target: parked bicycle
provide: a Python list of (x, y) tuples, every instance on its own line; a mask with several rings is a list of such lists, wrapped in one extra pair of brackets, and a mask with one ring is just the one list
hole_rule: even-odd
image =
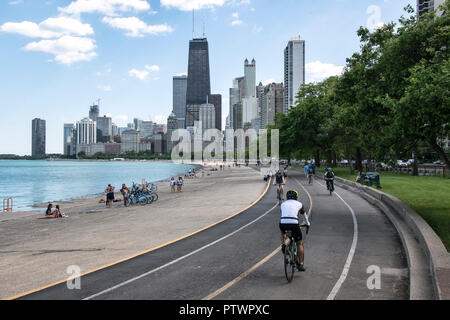
[(145, 188), (141, 185), (134, 183), (127, 198), (127, 205), (146, 205), (158, 200), (157, 187), (156, 185), (149, 183), (145, 184)]

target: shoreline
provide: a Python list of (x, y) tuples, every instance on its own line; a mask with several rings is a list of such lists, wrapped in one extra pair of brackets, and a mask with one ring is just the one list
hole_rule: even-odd
[(67, 267), (71, 265), (78, 265), (83, 273), (114, 262), (183, 237), (224, 219), (248, 206), (263, 193), (267, 184), (254, 169), (245, 168), (228, 168), (222, 171), (205, 171), (205, 175), (197, 174), (198, 178), (186, 179), (183, 192), (171, 193), (169, 185), (163, 182), (158, 190), (159, 200), (147, 206), (124, 207), (122, 203), (115, 203), (111, 209), (93, 199), (62, 205), (63, 212), (70, 216), (65, 219), (38, 219), (37, 214), (5, 214), (0, 221), (0, 281), (2, 285), (0, 289), (0, 298), (9, 297), (68, 278)]
[[(13, 213), (17, 214), (24, 213), (36, 213), (41, 211), (39, 209), (46, 208), (49, 203), (69, 204), (78, 201), (92, 200), (95, 199), (106, 198), (105, 193), (103, 192), (96, 193), (92, 193), (75, 197), (34, 203), (28, 206), (15, 209), (11, 212), (2, 212), (5, 213)], [(192, 165), (196, 171), (200, 170), (204, 170), (209, 166), (204, 166), (203, 164), (193, 163), (189, 164), (177, 163), (170, 160), (167, 161), (163, 160), (128, 160), (122, 161), (102, 160), (78, 159), (80, 160), (72, 159), (59, 159), (54, 161), (75, 162), (142, 162), (153, 162), (168, 163), (188, 165)], [(153, 181), (147, 181), (148, 183), (152, 183), (158, 185), (158, 190), (161, 184), (165, 182), (169, 182), (172, 176), (165, 178)], [(41, 159), (43, 160), (5, 160), (8, 161), (47, 161), (51, 162), (52, 160)], [(184, 177), (190, 170), (180, 170), (180, 174)], [(115, 192), (116, 195), (122, 196), (120, 192)], [(120, 184), (119, 190), (121, 186)]]

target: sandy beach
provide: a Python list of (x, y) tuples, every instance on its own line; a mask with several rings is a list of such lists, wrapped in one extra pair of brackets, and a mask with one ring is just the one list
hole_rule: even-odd
[[(65, 219), (37, 219), (44, 215), (45, 208), (42, 212), (4, 213), (0, 214), (0, 298), (6, 298), (68, 278), (67, 268), (72, 265), (79, 266), (83, 273), (134, 255), (190, 234), (225, 218), (245, 208), (262, 194), (266, 185), (258, 171), (248, 168), (227, 168), (223, 171), (205, 171), (203, 178), (200, 170), (198, 178), (185, 180), (183, 193), (171, 193), (168, 182), (157, 182), (159, 199), (156, 203), (144, 206), (123, 207), (123, 202), (116, 202), (111, 210), (99, 202), (100, 196), (90, 198), (59, 202), (63, 212), (70, 217)], [(123, 198), (118, 193), (117, 198)]]

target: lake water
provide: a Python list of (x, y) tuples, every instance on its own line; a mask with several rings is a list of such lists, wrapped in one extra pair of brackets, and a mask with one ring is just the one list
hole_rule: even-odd
[(165, 180), (179, 173), (183, 174), (195, 165), (176, 164), (168, 162), (139, 162), (117, 161), (106, 162), (90, 161), (28, 161), (24, 160), (10, 161), (0, 161), (0, 200), (7, 198), (12, 198), (14, 202), (14, 211), (22, 211), (31, 210), (34, 204), (79, 198), (102, 193), (108, 184), (112, 184), (118, 192), (123, 182), (130, 187), (133, 182), (140, 183), (144, 177), (148, 183)]

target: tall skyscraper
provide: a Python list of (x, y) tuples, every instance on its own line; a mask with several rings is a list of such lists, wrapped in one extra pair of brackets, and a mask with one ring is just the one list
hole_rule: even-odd
[(185, 121), (186, 123), (186, 106), (187, 84), (187, 78), (186, 74), (181, 76), (173, 76), (173, 111), (176, 117), (178, 122), (178, 127), (183, 130), (186, 126)]
[(104, 116), (102, 117), (98, 117), (97, 120), (97, 142), (100, 142), (104, 143), (112, 141), (113, 137), (112, 126), (112, 118), (110, 117)]
[(439, 10), (439, 6), (443, 4), (446, 0), (417, 0), (417, 13), (419, 16), (424, 14), (433, 10), (437, 10), (438, 15), (442, 14), (443, 13)]
[(241, 101), (241, 90), (244, 86), (243, 85), (245, 77), (241, 77), (239, 78), (235, 78), (233, 81), (233, 86), (230, 90), (230, 96), (229, 100), (230, 106), (230, 110), (229, 114), (230, 118), (230, 128), (234, 128), (235, 127), (234, 123), (236, 122), (234, 121), (241, 121), (242, 123), (242, 119), (239, 120), (234, 118), (234, 106)]
[(179, 123), (174, 112), (172, 112), (169, 116), (167, 120), (167, 134), (166, 138), (167, 144), (167, 153), (171, 154), (174, 144), (174, 142), (172, 142), (172, 135), (175, 130), (179, 129), (178, 125)]
[(69, 124), (64, 124), (64, 146), (63, 144), (64, 155), (72, 155), (74, 152), (73, 148), (74, 146), (73, 142), (74, 132), (74, 125), (71, 123), (67, 123)]
[(77, 129), (77, 145), (83, 144), (84, 145), (88, 145), (95, 144), (97, 141), (97, 130), (96, 121), (92, 121), (94, 120), (87, 118), (85, 118), (80, 121), (78, 121), (76, 127), (77, 125), (76, 131)]
[(45, 156), (46, 152), (46, 121), (38, 118), (36, 118), (32, 120), (32, 156), (34, 157)]
[(287, 114), (291, 108), (296, 105), (296, 97), (301, 86), (305, 84), (305, 41), (298, 37), (288, 42), (288, 44), (284, 52), (284, 71), (285, 99), (284, 104), (285, 102), (284, 112)]
[(209, 95), (211, 94), (209, 58), (209, 52), (208, 43), (206, 38), (194, 39), (189, 42), (189, 56), (187, 81), (186, 104), (186, 127), (190, 127), (194, 126), (194, 122), (199, 120), (199, 109), (200, 105), (205, 104)]
[(99, 116), (99, 104), (93, 104), (91, 107), (90, 105), (89, 118), (90, 119), (94, 121), (97, 121), (97, 119)]
[(202, 125), (202, 130), (204, 131), (209, 129), (213, 129), (216, 127), (215, 114), (215, 107), (212, 103), (208, 103), (200, 105), (199, 112), (199, 120), (201, 121)]
[(275, 125), (275, 117), (277, 113), (284, 113), (284, 88), (282, 83), (272, 83), (265, 86), (264, 87), (261, 83), (258, 87), (258, 93), (260, 113), (261, 125), (261, 129), (266, 129), (268, 125)]
[(246, 59), (244, 63), (245, 80), (246, 86), (246, 96), (244, 97), (256, 97), (256, 62), (254, 58), (251, 63), (251, 64), (248, 63), (248, 59)]
[(215, 111), (215, 128), (220, 131), (222, 131), (222, 95), (218, 94), (213, 94), (208, 97), (209, 103), (210, 103), (214, 105)]

